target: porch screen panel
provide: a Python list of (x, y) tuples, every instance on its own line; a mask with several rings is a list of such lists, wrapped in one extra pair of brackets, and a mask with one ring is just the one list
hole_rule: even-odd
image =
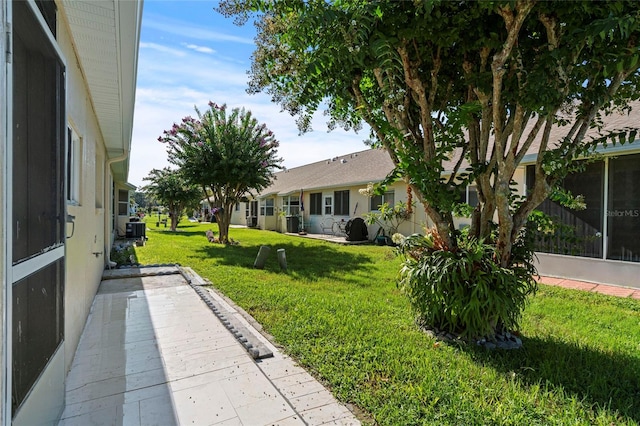
[(65, 182), (65, 152), (66, 144), (64, 66), (47, 34), (48, 29), (41, 26), (28, 2), (12, 1), (13, 37), (12, 85), (13, 113), (12, 203), (11, 207), (13, 265), (20, 264), (21, 274), (11, 285), (12, 305), (12, 385), (11, 390), (13, 415), (22, 404), (64, 338), (64, 256), (57, 255), (65, 250), (54, 251), (55, 256), (43, 255), (55, 248), (64, 246), (66, 217)]
[(64, 68), (44, 33), (37, 30), (39, 25), (24, 2), (14, 2), (13, 71), (14, 92), (13, 99), (13, 238), (13, 264), (17, 263), (56, 246), (62, 245), (64, 241), (64, 158), (66, 127), (64, 123)]
[(609, 159), (609, 190), (607, 216), (608, 224), (608, 259), (640, 262), (640, 154), (635, 154)]
[(37, 272), (13, 284), (13, 302), (12, 319), (13, 323), (12, 350), (13, 365), (12, 386), (12, 399), (13, 413), (18, 408), (62, 341), (64, 332), (63, 299), (64, 259), (60, 259)]
[[(551, 253), (597, 258), (602, 258), (603, 251), (602, 225), (603, 221), (604, 177), (604, 161), (597, 161), (586, 166), (584, 171), (571, 174), (564, 179), (562, 187), (575, 195), (583, 195), (586, 206), (585, 210), (573, 210), (563, 206), (554, 201), (547, 199), (537, 208), (551, 218), (555, 225), (552, 230), (548, 229), (538, 233), (536, 241), (536, 251)], [(532, 189), (534, 182), (534, 167), (530, 165), (527, 169), (527, 186)]]

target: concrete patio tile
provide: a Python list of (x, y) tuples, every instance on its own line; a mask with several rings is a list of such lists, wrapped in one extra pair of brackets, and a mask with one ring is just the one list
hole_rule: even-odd
[[(239, 407), (235, 407), (238, 416), (244, 425), (250, 426), (257, 425), (278, 425), (280, 420), (289, 418), (297, 414), (284, 398), (276, 399), (264, 399), (252, 404)], [(305, 423), (301, 420), (299, 424), (304, 425)]]
[(165, 394), (143, 400), (139, 402), (140, 422), (140, 426), (149, 425), (175, 426), (180, 425), (177, 417), (171, 394), (168, 392)]
[(236, 408), (258, 403), (264, 400), (271, 400), (275, 402), (279, 399), (284, 400), (282, 396), (271, 384), (267, 378), (257, 369), (242, 375), (237, 375), (221, 380), (218, 384), (225, 392)]
[(290, 400), (325, 390), (324, 386), (314, 379), (309, 381), (294, 383), (292, 383), (286, 380), (288, 378), (282, 378), (273, 382), (281, 391), (284, 396)]
[(199, 386), (203, 384), (215, 382), (217, 383), (225, 379), (239, 375), (242, 375), (254, 370), (254, 366), (250, 363), (245, 363), (239, 365), (213, 371), (197, 374), (186, 373), (187, 375), (183, 377), (175, 377), (171, 379), (171, 387), (173, 391), (177, 391)]
[[(58, 426), (83, 426), (95, 424), (111, 424), (115, 425), (120, 423), (118, 420), (118, 407), (114, 406), (108, 407), (66, 418), (62, 418), (58, 424)], [(138, 420), (138, 426), (139, 424), (139, 418)]]
[(187, 388), (172, 393), (174, 409), (178, 417), (178, 423), (182, 425), (194, 424), (195, 425), (204, 425), (211, 424), (219, 420), (224, 421), (232, 419), (238, 416), (234, 405), (224, 391), (218, 384), (218, 382), (209, 382), (201, 385)]
[(214, 423), (210, 426), (244, 426), (241, 421), (239, 417), (235, 417), (230, 419), (219, 422)]
[(62, 419), (75, 417), (107, 409), (115, 408), (124, 404), (124, 394), (118, 394), (101, 398), (70, 404), (66, 404), (62, 415)]
[(300, 396), (296, 398), (291, 398), (291, 402), (294, 407), (298, 410), (302, 412), (325, 406), (329, 405), (336, 402), (335, 398), (333, 396), (327, 389), (321, 391), (315, 392)]
[(281, 419), (276, 422), (271, 424), (271, 425), (276, 426), (293, 426), (306, 425), (308, 424), (304, 422), (299, 415), (293, 415), (295, 416), (288, 417), (284, 419)]
[(124, 392), (127, 392), (152, 386), (166, 384), (168, 381), (165, 370), (161, 368), (155, 370), (139, 373), (126, 375), (126, 374), (113, 378), (102, 380), (88, 382), (78, 385), (75, 383), (67, 383), (66, 400), (66, 404), (71, 404), (109, 396)]
[(263, 372), (270, 378), (273, 380), (288, 376), (294, 375), (302, 373), (306, 373), (306, 370), (299, 366), (289, 357), (281, 358), (272, 357), (263, 360), (259, 360), (258, 365)]
[(331, 424), (342, 425), (360, 425), (360, 422), (354, 418), (351, 412), (343, 406), (337, 403), (326, 405), (308, 410), (302, 411), (300, 414), (310, 426)]

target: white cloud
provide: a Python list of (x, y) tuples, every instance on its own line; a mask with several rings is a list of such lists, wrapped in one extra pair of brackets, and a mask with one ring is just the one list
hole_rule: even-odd
[(231, 42), (252, 45), (255, 43), (252, 38), (238, 36), (214, 31), (206, 27), (196, 25), (192, 22), (168, 18), (164, 16), (149, 14), (149, 16), (145, 15), (143, 23), (143, 29), (153, 29), (158, 31), (183, 37), (183, 38), (223, 42)]
[(163, 53), (168, 53), (175, 56), (179, 57), (183, 57), (187, 54), (185, 52), (180, 50), (171, 48), (167, 46), (155, 43), (147, 42), (140, 42), (140, 49), (151, 49)]
[(215, 50), (205, 46), (199, 46), (199, 45), (183, 43), (183, 45), (189, 49), (202, 53), (205, 53), (210, 54), (215, 53)]

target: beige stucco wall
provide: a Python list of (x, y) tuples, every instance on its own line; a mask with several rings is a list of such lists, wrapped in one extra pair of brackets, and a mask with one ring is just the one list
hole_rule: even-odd
[(234, 225), (246, 225), (246, 207), (247, 203), (241, 202), (237, 204), (238, 208), (236, 211), (236, 205), (233, 206), (233, 209), (230, 223)]
[[(356, 217), (361, 217), (370, 212), (370, 199), (366, 195), (360, 194), (359, 190), (367, 188), (365, 184), (312, 190), (305, 190), (304, 197), (305, 212), (303, 213), (304, 217), (304, 228), (309, 233), (326, 233), (329, 231), (323, 229), (322, 225), (328, 216), (332, 217), (334, 221), (347, 221)], [(326, 196), (334, 196), (334, 191), (349, 190), (350, 199), (349, 202), (349, 215), (310, 215), (310, 198), (312, 193), (322, 193), (323, 204)], [(409, 235), (418, 232), (422, 232), (427, 219), (424, 210), (417, 201), (412, 218), (401, 224), (399, 231), (405, 235)], [(407, 202), (406, 184), (398, 182), (388, 187), (388, 191), (394, 191), (395, 202), (402, 201)], [(277, 224), (273, 229), (278, 230), (282, 232), (286, 231), (286, 217), (276, 214), (276, 218)], [(283, 197), (278, 197), (276, 201), (276, 213), (283, 212), (284, 201)], [(368, 228), (370, 239), (374, 237), (378, 229), (378, 225), (370, 225)], [(295, 193), (290, 196), (298, 197), (299, 193)], [(412, 200), (416, 201), (415, 194)]]
[[(104, 200), (104, 191), (96, 195), (96, 179), (105, 179), (96, 175), (104, 170), (104, 166), (97, 167), (97, 161), (105, 161), (105, 150), (97, 120), (93, 110), (88, 91), (76, 58), (64, 20), (60, 20), (58, 27), (58, 42), (63, 52), (67, 66), (67, 122), (81, 138), (82, 148), (82, 158), (80, 174), (80, 199), (77, 205), (68, 204), (68, 214), (75, 216), (75, 227), (73, 236), (67, 239), (65, 297), (65, 370), (69, 369), (90, 308), (100, 282), (104, 264), (105, 239), (104, 220), (105, 209), (109, 209), (111, 203)], [(68, 232), (71, 233), (71, 225), (67, 225)]]

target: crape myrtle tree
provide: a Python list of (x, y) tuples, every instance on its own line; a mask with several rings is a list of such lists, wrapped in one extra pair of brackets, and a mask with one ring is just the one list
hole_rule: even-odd
[(169, 162), (177, 166), (190, 182), (199, 186), (210, 203), (219, 228), (219, 239), (221, 243), (229, 243), (229, 228), (233, 206), (249, 193), (258, 192), (270, 184), (276, 170), (281, 168), (282, 159), (277, 156), (277, 148), (279, 144), (272, 131), (267, 128), (265, 124), (260, 124), (250, 111), (234, 107), (229, 113), (226, 104), (218, 105), (209, 101), (209, 108), (203, 114), (196, 108), (197, 119), (189, 116), (165, 132), (158, 140), (168, 145), (167, 149)]
[[(468, 334), (494, 329), (498, 323), (515, 327), (527, 294), (535, 290), (530, 248), (523, 250), (522, 230), (530, 213), (549, 195), (570, 200), (557, 186), (568, 171), (580, 166), (573, 160), (590, 155), (598, 144), (621, 143), (634, 139), (636, 130), (625, 128), (601, 133), (603, 116), (615, 110), (622, 111), (639, 96), (638, 85), (640, 1), (451, 1), (341, 0), (281, 1), (223, 0), (217, 10), (241, 24), (251, 17), (256, 17), (257, 35), (250, 76), (250, 92), (265, 92), (297, 118), (301, 131), (309, 130), (313, 113), (324, 105), (331, 125), (358, 130), (363, 120), (371, 127), (373, 143), (387, 150), (396, 167), (392, 178), (406, 178), (434, 225), (425, 242), (410, 238), (405, 247), (406, 269), (401, 270), (401, 286), (417, 285), (423, 299), (446, 297), (455, 291), (423, 288), (434, 285), (420, 278), (434, 265), (456, 258), (455, 279), (441, 276), (449, 285), (461, 285), (465, 294), (477, 293), (489, 298), (482, 303), (469, 299), (455, 309), (443, 302), (439, 307), (452, 313), (448, 319), (428, 318), (448, 329), (467, 328), (470, 323), (483, 324)], [(477, 185), (479, 204), (471, 213), (472, 225), (467, 232), (459, 232), (454, 225), (460, 190), (470, 184)], [(535, 183), (524, 196), (518, 196), (513, 187), (514, 174), (526, 153), (536, 152)], [(495, 316), (482, 311), (476, 316), (463, 312), (467, 304), (488, 304), (496, 289), (511, 286), (516, 290), (505, 295), (515, 303)], [(558, 139), (550, 139), (552, 126), (560, 126), (564, 135)]]
[(201, 192), (199, 188), (188, 181), (180, 171), (167, 168), (161, 169), (154, 169), (150, 171), (148, 176), (142, 179), (150, 183), (142, 188), (143, 193), (154, 199), (159, 203), (167, 207), (170, 218), (170, 230), (176, 231), (178, 223), (186, 208), (191, 207), (198, 203)]

